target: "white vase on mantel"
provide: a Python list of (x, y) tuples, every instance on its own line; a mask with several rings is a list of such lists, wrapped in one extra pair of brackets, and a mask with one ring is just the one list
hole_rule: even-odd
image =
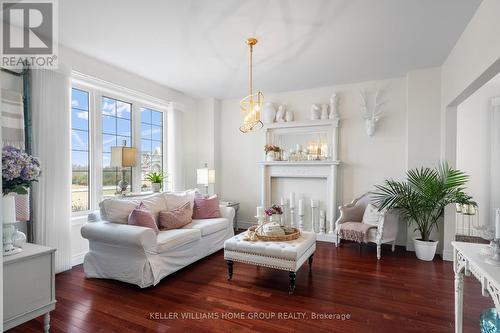
[(263, 123), (265, 124), (269, 124), (274, 122), (275, 121), (276, 113), (277, 112), (275, 107), (273, 103), (268, 102), (266, 103), (265, 103), (261, 111), (261, 118)]

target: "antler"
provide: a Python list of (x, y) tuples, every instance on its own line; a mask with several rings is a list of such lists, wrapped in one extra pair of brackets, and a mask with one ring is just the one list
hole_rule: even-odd
[(373, 117), (377, 119), (378, 121), (378, 119), (382, 113), (381, 106), (386, 102), (381, 102), (379, 101), (379, 97), (382, 92), (381, 90), (377, 90), (375, 94), (374, 105), (372, 113)]
[(366, 91), (362, 90), (359, 92), (361, 99), (362, 115), (363, 119), (369, 119), (370, 117), (370, 115), (368, 109), (367, 95)]

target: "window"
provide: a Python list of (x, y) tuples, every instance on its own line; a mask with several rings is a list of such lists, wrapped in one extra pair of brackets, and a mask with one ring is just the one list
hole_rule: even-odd
[(89, 93), (85, 91), (73, 88), (72, 91), (71, 108), (71, 142), (72, 152), (71, 156), (72, 162), (72, 211), (76, 212), (89, 210), (90, 197), (89, 184), (89, 97)]
[(141, 191), (151, 191), (151, 183), (145, 180), (145, 175), (150, 172), (158, 172), (163, 170), (163, 147), (162, 143), (163, 139), (163, 112), (154, 110), (147, 108), (141, 108), (141, 144), (140, 148), (141, 154)]
[[(102, 140), (103, 184), (102, 191), (103, 195), (110, 195), (116, 193), (116, 186), (122, 176), (122, 170), (115, 167), (111, 167), (111, 146), (132, 146), (132, 118), (131, 105), (132, 104), (108, 97), (102, 97)], [(132, 187), (132, 168), (126, 168), (123, 172), (125, 179), (129, 185), (128, 190), (130, 191)]]
[(111, 167), (111, 147), (124, 145), (136, 148), (138, 154), (136, 167), (123, 168), (124, 178), (129, 183), (128, 192), (151, 191), (151, 183), (144, 181), (145, 173), (164, 170), (166, 157), (165, 140), (167, 132), (167, 114), (171, 107), (170, 103), (154, 97), (77, 73), (73, 73), (72, 87), (71, 124), (72, 138), (71, 142), (72, 156), (72, 209), (75, 223), (80, 223), (81, 219), (88, 211), (98, 209), (99, 202), (105, 197), (114, 196), (117, 190), (117, 184), (122, 178), (122, 168)]

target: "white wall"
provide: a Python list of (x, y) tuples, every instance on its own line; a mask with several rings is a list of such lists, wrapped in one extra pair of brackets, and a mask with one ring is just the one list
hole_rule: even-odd
[[(407, 81), (407, 158), (406, 165), (408, 169), (420, 167), (434, 167), (439, 163), (440, 157), (440, 117), (439, 117), (441, 105), (441, 72), (440, 68), (428, 68), (409, 72), (406, 77)], [(408, 227), (408, 244), (407, 249), (413, 251), (414, 247), (412, 239), (420, 236), (418, 232), (414, 232), (414, 226)], [(435, 228), (430, 238), (438, 240), (441, 239), (439, 231)], [(440, 242), (437, 253), (441, 253), (441, 248), (442, 242)], [(442, 222), (438, 224), (439, 230), (442, 230)]]
[[(441, 119), (441, 158), (448, 160), (449, 164), (456, 165), (456, 148), (457, 106), (473, 93), (497, 74), (500, 70), (500, 21), (497, 16), (500, 11), (500, 0), (484, 0), (481, 4), (460, 38), (456, 44), (442, 67), (442, 96)], [(455, 228), (455, 216), (453, 207), (448, 207), (445, 214), (444, 229), (444, 246), (443, 257), (448, 260), (452, 260), (452, 253), (451, 242), (454, 238)]]
[[(373, 189), (373, 185), (381, 183), (387, 178), (401, 178), (404, 174), (407, 162), (406, 149), (406, 79), (401, 77), (392, 79), (318, 88), (306, 90), (265, 94), (265, 101), (286, 104), (288, 109), (294, 111), (296, 120), (308, 120), (311, 103), (327, 102), (334, 89), (340, 96), (340, 112), (341, 116), (339, 157), (341, 161), (340, 184), (340, 201), (349, 202), (356, 196)], [(263, 156), (264, 136), (262, 132), (243, 134), (238, 130), (242, 120), (238, 100), (223, 100), (221, 111), (221, 134), (220, 147), (221, 151), (220, 192), (223, 199), (240, 201), (240, 219), (244, 221), (254, 221), (255, 207), (260, 203), (260, 168), (257, 162), (262, 161)], [(366, 135), (360, 112), (359, 89), (373, 90), (378, 87), (384, 90), (383, 99), (386, 103), (383, 108), (384, 114), (378, 125), (377, 132), (371, 138)], [(398, 240), (398, 244), (406, 244), (406, 228), (402, 225), (401, 234)]]
[(479, 218), (480, 225), (486, 225), (493, 226), (492, 222), (493, 218), (492, 211), (490, 206), (492, 185), (491, 164), (491, 157), (492, 119), (492, 98), (500, 95), (500, 74), (473, 94), (466, 100), (458, 106), (457, 121), (457, 168), (464, 171), (470, 175), (470, 182), (468, 186), (467, 192), (472, 195), (479, 206), (480, 211)]

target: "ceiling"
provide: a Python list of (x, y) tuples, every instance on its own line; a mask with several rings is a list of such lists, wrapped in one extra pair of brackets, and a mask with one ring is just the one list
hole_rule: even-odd
[(247, 92), (248, 72), (247, 37), (254, 36), (260, 40), (254, 50), (254, 86), (264, 92), (286, 91), (367, 80), (403, 76), (408, 70), (441, 65), (482, 0), (216, 0), (139, 1), (128, 0), (65, 0), (59, 2), (61, 11), (60, 34), (61, 43), (82, 53), (198, 98), (205, 97), (229, 98), (242, 97)]

